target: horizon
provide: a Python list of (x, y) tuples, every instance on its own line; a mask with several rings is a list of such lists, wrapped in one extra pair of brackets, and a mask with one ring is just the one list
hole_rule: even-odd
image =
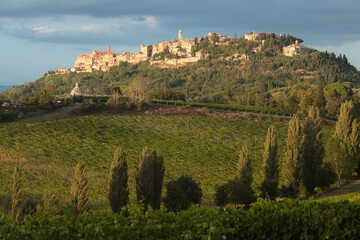
[(93, 1), (75, 3), (65, 0), (54, 9), (55, 0), (43, 1), (5, 0), (0, 11), (0, 36), (2, 40), (0, 62), (1, 70), (0, 85), (17, 85), (35, 81), (42, 76), (44, 72), (60, 68), (67, 68), (73, 66), (76, 56), (98, 50), (106, 50), (109, 45), (115, 53), (140, 51), (140, 44), (149, 45), (176, 38), (178, 30), (182, 29), (185, 39), (203, 36), (210, 32), (215, 32), (225, 35), (240, 37), (249, 32), (273, 32), (279, 34), (285, 33), (304, 39), (304, 44), (321, 51), (333, 52), (337, 55), (341, 54), (346, 56), (351, 64), (360, 70), (360, 33), (356, 23), (360, 21), (360, 3), (353, 0), (346, 0), (340, 3), (334, 0), (315, 2), (306, 1), (301, 3), (293, 1), (284, 2), (277, 0), (270, 3), (260, 0), (256, 3), (249, 1), (237, 2), (228, 0), (221, 5), (214, 1), (185, 1), (181, 5), (161, 0), (148, 1), (139, 1), (132, 3), (121, 1), (107, 0), (101, 3)]

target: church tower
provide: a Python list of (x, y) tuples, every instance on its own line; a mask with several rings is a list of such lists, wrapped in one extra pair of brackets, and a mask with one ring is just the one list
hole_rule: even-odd
[(183, 39), (182, 40), (183, 35), (182, 31), (180, 28), (178, 35), (178, 40), (182, 41)]

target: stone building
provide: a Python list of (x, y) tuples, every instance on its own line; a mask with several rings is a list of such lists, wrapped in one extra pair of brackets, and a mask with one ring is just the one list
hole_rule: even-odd
[(295, 44), (290, 45), (285, 47), (283, 47), (283, 54), (286, 56), (293, 57), (291, 56), (298, 55), (304, 53), (310, 53), (316, 51), (316, 49), (314, 49), (308, 46), (304, 45), (299, 45), (298, 41), (296, 40)]
[(82, 91), (78, 85), (78, 83), (76, 83), (76, 86), (71, 90), (70, 95), (81, 95), (82, 93)]
[(247, 40), (251, 41), (255, 41), (258, 36), (259, 38), (260, 33), (256, 33), (252, 32), (253, 33), (245, 34), (244, 33), (244, 38)]

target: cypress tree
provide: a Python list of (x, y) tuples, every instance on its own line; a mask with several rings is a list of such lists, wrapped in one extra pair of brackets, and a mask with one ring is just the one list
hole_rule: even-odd
[(11, 195), (11, 204), (10, 217), (16, 220), (18, 220), (21, 214), (21, 203), (22, 201), (21, 197), (22, 187), (20, 179), (19, 169), (16, 167), (15, 166), (12, 178), (10, 191)]
[(304, 185), (306, 192), (307, 197), (314, 194), (314, 188), (318, 185), (321, 168), (322, 163), (324, 155), (324, 149), (322, 140), (321, 127), (321, 117), (319, 113), (319, 109), (312, 107), (309, 111), (308, 117), (307, 117), (303, 126), (303, 131), (304, 133), (301, 146), (302, 152), (301, 156), (302, 168), (302, 181)]
[(289, 197), (295, 197), (299, 194), (300, 178), (301, 165), (300, 152), (301, 143), (300, 128), (300, 122), (296, 114), (290, 121), (289, 123), (287, 143), (287, 148), (283, 170), (284, 176), (284, 187)]
[(244, 146), (241, 151), (239, 157), (239, 161), (237, 165), (236, 179), (237, 178), (238, 178), (242, 184), (246, 186), (250, 189), (252, 188), (253, 176), (253, 172), (251, 163), (251, 159), (249, 157), (249, 151), (247, 145), (244, 145)]
[(85, 178), (86, 172), (85, 167), (82, 163), (78, 163), (78, 164), (75, 169), (75, 174), (74, 179), (72, 184), (73, 204), (75, 212), (77, 215), (82, 213), (87, 210), (89, 205), (88, 190), (86, 176)]
[(139, 163), (137, 169), (137, 173), (135, 178), (136, 182), (136, 193), (138, 201), (143, 201), (146, 210), (149, 204), (154, 209), (160, 209), (161, 199), (161, 192), (163, 184), (163, 180), (165, 171), (162, 155), (157, 151), (150, 151), (146, 146), (140, 154), (139, 159)]
[[(249, 151), (247, 145), (244, 145), (244, 146), (241, 151), (239, 157), (239, 161), (237, 167), (236, 179), (239, 181), (239, 185), (241, 185), (244, 190), (239, 194), (243, 195), (239, 198), (239, 196), (238, 195), (237, 199), (240, 203), (244, 203), (247, 205), (254, 201), (255, 201), (254, 191), (252, 187), (253, 179), (253, 171), (251, 162), (251, 158), (249, 156)], [(241, 186), (236, 188), (241, 189)]]
[(128, 178), (128, 168), (123, 149), (119, 147), (115, 151), (113, 161), (111, 167), (110, 174), (110, 178), (108, 198), (113, 212), (118, 213), (122, 210), (120, 209), (127, 204), (129, 199)]
[(323, 85), (321, 81), (320, 82), (317, 87), (314, 101), (314, 106), (318, 107), (319, 109), (323, 109), (325, 106), (326, 105), (324, 96)]
[(263, 166), (263, 180), (260, 188), (263, 197), (268, 196), (273, 200), (277, 195), (278, 191), (279, 171), (278, 166), (279, 168), (277, 153), (277, 147), (276, 130), (274, 126), (271, 126), (268, 131), (265, 143), (265, 149), (263, 157), (264, 161)]
[(359, 124), (357, 120), (355, 119), (352, 123), (352, 131), (350, 136), (350, 140), (353, 147), (354, 155), (354, 160), (356, 168), (356, 171), (359, 177), (360, 173), (360, 147), (359, 128)]
[(341, 105), (340, 109), (340, 113), (335, 128), (335, 133), (338, 138), (344, 140), (349, 139), (351, 133), (352, 123), (352, 115), (353, 105), (352, 101), (347, 101)]

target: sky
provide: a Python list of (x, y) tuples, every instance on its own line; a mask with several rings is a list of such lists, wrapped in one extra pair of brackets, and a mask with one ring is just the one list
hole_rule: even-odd
[(140, 44), (148, 45), (177, 38), (178, 29), (182, 29), (184, 39), (204, 36), (211, 31), (231, 36), (241, 36), (246, 33), (252, 32), (269, 32), (290, 34), (303, 39), (305, 44), (319, 50), (345, 54), (348, 59), (356, 68), (360, 70), (360, 1), (356, 0), (270, 0), (183, 0), (179, 1), (167, 0), (60, 0), (0, 0), (0, 85), (16, 85), (34, 81), (48, 71), (63, 67), (69, 68), (73, 65), (77, 55), (89, 53), (95, 50), (106, 50), (108, 45), (116, 53), (140, 51)]

